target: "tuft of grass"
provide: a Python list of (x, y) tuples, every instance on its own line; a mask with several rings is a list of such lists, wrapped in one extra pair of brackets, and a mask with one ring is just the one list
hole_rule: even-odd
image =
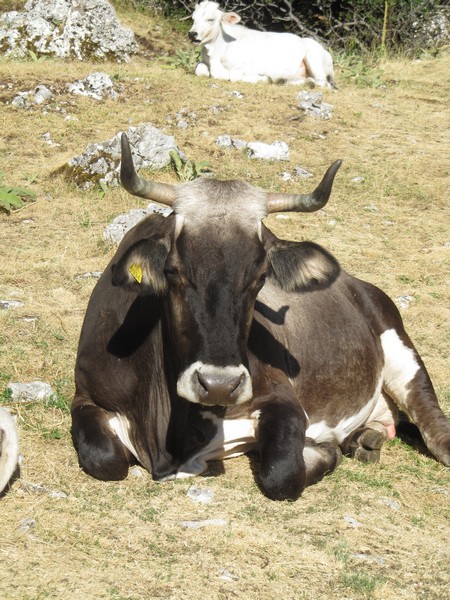
[(358, 594), (358, 598), (367, 598), (372, 596), (376, 589), (378, 587), (385, 583), (385, 581), (383, 577), (360, 571), (353, 571), (343, 573), (340, 578), (341, 583), (347, 588)]

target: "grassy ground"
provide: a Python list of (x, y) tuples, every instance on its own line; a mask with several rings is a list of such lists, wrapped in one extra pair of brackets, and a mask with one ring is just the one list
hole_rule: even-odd
[[(54, 401), (37, 405), (8, 404), (17, 415), (24, 461), (21, 478), (1, 500), (0, 559), (0, 597), (7, 599), (75, 598), (88, 599), (302, 599), (417, 598), (441, 600), (449, 596), (449, 470), (397, 439), (385, 446), (380, 465), (363, 465), (347, 459), (333, 475), (308, 490), (297, 503), (273, 503), (262, 496), (255, 485), (247, 457), (212, 466), (207, 478), (157, 485), (139, 468), (121, 483), (100, 483), (81, 473), (70, 441), (68, 405), (73, 393), (73, 367), (81, 322), (94, 281), (78, 275), (103, 269), (115, 249), (102, 239), (103, 227), (118, 213), (146, 204), (120, 190), (82, 192), (54, 172), (89, 143), (103, 141), (131, 125), (149, 121), (175, 137), (178, 145), (193, 160), (209, 160), (217, 178), (241, 178), (267, 189), (306, 191), (315, 185), (326, 167), (337, 158), (344, 159), (328, 208), (313, 215), (292, 215), (283, 220), (271, 215), (266, 222), (278, 235), (296, 239), (312, 239), (332, 250), (347, 270), (382, 287), (391, 297), (412, 296), (411, 305), (402, 312), (408, 329), (428, 367), (444, 409), (450, 413), (449, 309), (448, 100), (449, 57), (411, 62), (391, 61), (369, 70), (342, 62), (337, 71), (338, 91), (324, 93), (324, 100), (334, 105), (334, 117), (327, 122), (303, 116), (297, 107), (298, 88), (216, 82), (166, 67), (155, 55), (170, 51), (165, 26), (139, 13), (128, 12), (120, 17), (148, 41), (145, 54), (127, 65), (56, 62), (0, 62), (0, 166), (6, 184), (29, 187), (37, 193), (38, 201), (13, 214), (0, 216), (0, 299), (20, 300), (25, 307), (0, 312), (0, 394), (9, 381), (43, 380), (52, 384), (59, 394)], [(253, 162), (238, 151), (219, 149), (214, 140), (224, 133), (250, 141), (287, 141), (292, 159), (288, 163)], [(124, 88), (118, 100), (99, 101), (67, 95), (64, 86), (95, 70), (107, 71)], [(51, 87), (56, 96), (48, 105), (19, 110), (8, 105), (17, 92), (32, 89), (41, 82)], [(279, 174), (299, 165), (314, 173), (313, 180), (284, 182)], [(211, 504), (196, 504), (186, 493), (192, 484), (214, 492)], [(181, 522), (223, 518), (225, 524), (187, 530)], [(196, 115), (188, 129), (177, 128), (177, 115), (184, 107)], [(158, 180), (177, 182), (172, 169), (157, 173)], [(40, 136), (48, 131), (56, 146), (47, 145)], [(244, 98), (231, 95), (238, 89)]]

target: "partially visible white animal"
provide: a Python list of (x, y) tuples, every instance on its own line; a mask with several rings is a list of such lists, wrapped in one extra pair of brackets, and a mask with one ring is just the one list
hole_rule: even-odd
[(4, 490), (7, 485), (18, 468), (19, 458), (19, 440), (14, 418), (6, 409), (0, 407), (0, 493)]
[(311, 38), (302, 38), (290, 33), (263, 32), (246, 28), (238, 24), (242, 18), (235, 12), (223, 12), (216, 2), (204, 1), (196, 5), (192, 16), (193, 25), (189, 32), (189, 37), (193, 43), (202, 45), (202, 61), (196, 67), (195, 74), (233, 81), (243, 81), (253, 83), (265, 81), (282, 82), (293, 84), (303, 84), (307, 82), (326, 88), (336, 88), (332, 57), (318, 42)]

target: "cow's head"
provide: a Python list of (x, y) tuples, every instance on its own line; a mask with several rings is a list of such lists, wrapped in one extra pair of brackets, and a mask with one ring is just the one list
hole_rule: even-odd
[(195, 44), (207, 44), (213, 42), (218, 36), (223, 25), (238, 23), (241, 19), (239, 15), (233, 12), (224, 13), (216, 2), (205, 1), (196, 5), (192, 16), (193, 24), (189, 32), (189, 38)]
[(270, 278), (280, 287), (287, 290), (309, 290), (327, 285), (337, 276), (338, 266), (327, 252), (312, 243), (281, 241), (265, 227), (262, 220), (268, 213), (291, 210), (309, 212), (317, 210), (327, 203), (340, 161), (335, 162), (327, 171), (322, 181), (313, 193), (302, 195), (271, 194), (240, 181), (219, 181), (205, 178), (177, 186), (144, 181), (136, 174), (127, 137), (123, 133), (121, 175), (122, 185), (132, 194), (170, 205), (174, 212), (168, 217), (157, 215), (150, 217), (145, 235), (128, 248), (113, 268), (113, 283), (142, 294), (156, 294), (164, 298), (168, 325), (180, 367), (177, 383), (178, 394), (194, 403), (227, 405), (242, 403), (252, 398), (252, 385), (247, 365), (247, 344), (256, 298), (266, 279)]

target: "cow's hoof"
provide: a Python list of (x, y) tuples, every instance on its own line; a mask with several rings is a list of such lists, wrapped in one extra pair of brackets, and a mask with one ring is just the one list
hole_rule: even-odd
[(370, 450), (362, 447), (358, 447), (353, 455), (355, 459), (365, 463), (378, 463), (380, 460), (380, 450)]
[(386, 437), (383, 433), (375, 429), (367, 428), (362, 431), (351, 440), (348, 449), (348, 453), (354, 458), (362, 462), (371, 463), (377, 463), (380, 459), (380, 451)]

